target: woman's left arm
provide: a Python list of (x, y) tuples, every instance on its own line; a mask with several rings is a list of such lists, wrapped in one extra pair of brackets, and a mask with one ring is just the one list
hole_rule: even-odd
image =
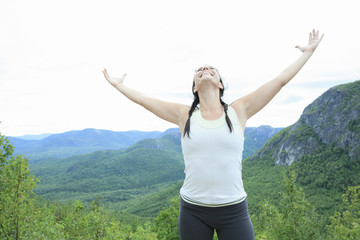
[(302, 55), (286, 68), (277, 76), (273, 79), (260, 87), (253, 92), (245, 96), (234, 101), (231, 105), (237, 113), (241, 123), (245, 128), (245, 124), (248, 119), (259, 111), (270, 102), (273, 97), (280, 91), (282, 87), (286, 85), (300, 70), (312, 55), (315, 50), (321, 41), (324, 35), (319, 36), (319, 31), (312, 30), (309, 34), (309, 41), (308, 45), (304, 46), (297, 46), (295, 47), (302, 51)]

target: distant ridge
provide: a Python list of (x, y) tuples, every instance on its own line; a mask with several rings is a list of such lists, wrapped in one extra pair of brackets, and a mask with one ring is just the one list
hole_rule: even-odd
[(284, 128), (274, 128), (270, 126), (266, 125), (261, 125), (263, 126), (255, 127), (246, 127), (244, 135), (245, 135), (245, 139), (243, 157), (244, 159), (248, 157), (249, 157), (268, 141), (271, 137)]
[[(27, 140), (22, 137), (7, 137), (15, 147), (15, 154), (20, 155), (24, 155), (29, 158), (30, 163), (47, 160), (65, 158), (80, 154), (85, 154), (101, 150), (119, 150), (129, 147), (139, 141), (145, 139), (161, 138), (165, 136), (170, 136), (174, 138), (180, 146), (180, 133), (179, 128), (170, 128), (163, 132), (157, 131), (146, 132), (133, 130), (129, 131), (115, 131), (89, 128), (87, 129), (70, 131), (62, 133), (54, 134), (41, 138), (41, 135), (30, 135)], [(259, 127), (248, 127), (245, 131), (245, 149), (243, 155), (244, 158), (248, 157), (264, 144), (271, 136), (283, 128), (273, 128), (270, 126), (261, 126)], [(34, 138), (39, 138), (41, 139), (32, 139)]]
[(107, 130), (89, 128), (82, 130), (75, 130), (57, 134), (53, 134), (39, 140), (30, 140), (14, 137), (7, 137), (15, 147), (15, 154), (19, 154), (27, 156), (29, 158), (29, 162), (55, 158), (63, 158), (75, 155), (93, 152), (99, 150), (113, 150), (125, 148), (145, 138), (157, 138), (162, 133), (158, 131), (145, 132), (139, 131), (124, 131), (118, 132)]
[(50, 133), (46, 133), (42, 134), (30, 134), (19, 136), (13, 136), (11, 137), (27, 140), (40, 140), (49, 136), (53, 134)]

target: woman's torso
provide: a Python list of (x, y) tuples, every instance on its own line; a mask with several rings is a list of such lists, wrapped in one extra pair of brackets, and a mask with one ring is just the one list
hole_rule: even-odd
[(241, 173), (242, 169), (241, 163), (244, 144), (244, 137), (241, 125), (233, 108), (229, 107), (228, 114), (233, 126), (233, 132), (230, 132), (225, 120), (225, 113), (219, 119), (213, 120), (205, 120), (201, 115), (200, 109), (195, 110), (191, 118), (190, 124), (190, 139), (186, 136), (182, 137), (181, 141), (185, 166), (185, 180), (180, 192), (184, 199), (200, 205), (213, 205), (213, 206), (232, 203), (245, 198), (246, 196), (243, 186)]

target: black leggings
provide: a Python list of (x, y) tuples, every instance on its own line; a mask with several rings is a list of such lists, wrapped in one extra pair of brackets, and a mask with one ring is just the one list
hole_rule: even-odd
[(194, 205), (186, 202), (181, 198), (180, 203), (179, 222), (178, 220), (180, 239), (183, 240), (213, 240), (214, 230), (216, 230), (219, 240), (255, 240), (253, 226), (248, 213), (248, 208), (246, 199), (240, 203), (228, 206), (220, 207), (206, 207)]

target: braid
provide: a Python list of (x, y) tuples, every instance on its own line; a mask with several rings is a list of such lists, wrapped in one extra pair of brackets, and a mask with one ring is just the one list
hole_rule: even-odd
[(196, 108), (200, 101), (199, 97), (197, 93), (194, 93), (194, 100), (192, 104), (188, 114), (188, 118), (185, 125), (183, 137), (184, 135), (184, 138), (186, 134), (190, 139), (190, 119), (192, 115), (192, 114)]
[[(185, 125), (184, 130), (183, 137), (185, 137), (187, 135), (190, 139), (190, 119), (194, 111), (197, 107), (200, 102), (199, 96), (197, 92), (194, 92), (195, 82), (195, 76), (194, 76), (192, 88), (192, 91), (194, 98), (193, 102), (190, 109), (188, 113), (188, 118)], [(222, 99), (224, 92), (224, 88), (221, 88), (220, 91), (220, 102), (224, 109), (226, 122), (230, 131), (230, 134), (233, 130), (233, 126), (227, 112), (228, 108), (228, 104), (224, 103)], [(223, 84), (221, 77), (220, 78), (220, 82)]]
[(227, 112), (228, 108), (228, 104), (226, 104), (220, 97), (220, 102), (224, 109), (226, 122), (229, 128), (230, 132), (234, 131), (233, 130), (233, 127), (230, 119)]

